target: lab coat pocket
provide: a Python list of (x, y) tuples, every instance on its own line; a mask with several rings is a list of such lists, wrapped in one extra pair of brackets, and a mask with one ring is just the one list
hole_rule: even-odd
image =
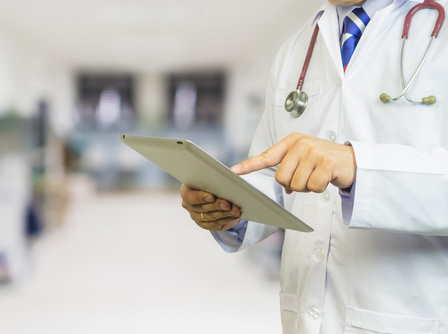
[(299, 299), (297, 295), (288, 294), (280, 292), (281, 320), (282, 322), (283, 334), (293, 334), (297, 332), (298, 320), (299, 303)]
[(350, 307), (346, 307), (346, 311), (345, 334), (427, 334), (438, 334), (439, 322), (437, 319), (425, 319), (405, 316), (379, 313)]

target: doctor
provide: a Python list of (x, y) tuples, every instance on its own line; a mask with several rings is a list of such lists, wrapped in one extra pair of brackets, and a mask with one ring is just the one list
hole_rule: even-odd
[[(401, 92), (399, 64), (402, 31), (405, 16), (411, 8), (424, 0), (330, 0), (301, 30), (284, 44), (275, 60), (268, 85), (266, 108), (254, 138), (249, 159), (232, 168), (239, 174), (254, 173), (257, 185), (298, 217), (316, 229), (312, 234), (286, 230), (282, 259), (280, 298), (283, 332), (308, 334), (371, 333), (448, 333), (448, 131), (448, 35), (445, 25), (434, 43), (426, 63), (408, 93), (410, 97), (437, 96), (437, 104), (425, 105), (402, 100), (385, 104), (378, 98), (383, 91), (393, 96)], [(243, 249), (276, 232), (277, 228), (240, 220), (239, 208), (210, 194), (190, 189), (183, 184), (181, 191), (184, 206), (198, 225), (209, 230), (225, 250), (231, 252)], [(437, 17), (437, 11), (425, 9), (414, 15), (405, 56), (404, 78), (409, 79), (423, 56)], [(319, 31), (302, 90), (309, 95), (307, 110), (299, 117), (294, 119), (284, 108), (285, 98), (296, 86), (316, 23)], [(363, 33), (347, 65), (340, 48), (348, 38), (344, 33), (345, 17), (357, 23)], [(353, 13), (368, 16), (368, 22), (359, 23)], [(440, 5), (446, 6), (447, 0), (439, 0)], [(354, 11), (361, 6), (364, 12)]]

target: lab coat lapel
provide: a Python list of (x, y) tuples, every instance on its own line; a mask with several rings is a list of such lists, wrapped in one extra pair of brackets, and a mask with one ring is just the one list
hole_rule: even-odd
[[(384, 22), (385, 17), (394, 9), (397, 4), (403, 1), (394, 1), (396, 2), (377, 12), (367, 25), (367, 27), (362, 35), (349, 63), (345, 73), (346, 75), (350, 75), (352, 67), (362, 60), (362, 58), (369, 54), (368, 48), (372, 42), (381, 38), (381, 30)], [(373, 55), (374, 53), (370, 54)]]
[(336, 68), (337, 72), (341, 79), (344, 77), (340, 48), (339, 37), (339, 26), (337, 14), (335, 6), (328, 2), (326, 2), (323, 6), (324, 11), (318, 22), (319, 27), (321, 35), (328, 50), (328, 52)]

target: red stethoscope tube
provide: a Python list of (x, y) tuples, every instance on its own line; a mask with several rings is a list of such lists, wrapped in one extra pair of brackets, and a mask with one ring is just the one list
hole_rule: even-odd
[(305, 60), (302, 69), (296, 89), (301, 91), (302, 89), (307, 70), (310, 62), (315, 45), (317, 37), (319, 31), (319, 27), (317, 23), (316, 25), (309, 46)]
[(408, 38), (409, 31), (412, 19), (415, 14), (419, 11), (423, 9), (430, 8), (438, 10), (438, 18), (431, 36), (437, 37), (445, 19), (445, 12), (443, 6), (442, 6), (434, 0), (426, 0), (420, 4), (413, 7), (406, 16), (403, 31), (402, 38)]

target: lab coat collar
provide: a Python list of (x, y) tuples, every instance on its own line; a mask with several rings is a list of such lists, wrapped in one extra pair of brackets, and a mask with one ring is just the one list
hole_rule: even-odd
[(314, 25), (315, 23), (321, 16), (324, 12), (324, 10), (322, 9), (318, 11), (314, 17), (314, 18), (311, 25)]
[(341, 79), (343, 79), (344, 75), (341, 57), (340, 53), (339, 36), (339, 30), (337, 14), (336, 10), (336, 6), (327, 1), (323, 5), (320, 11), (320, 15), (316, 15), (315, 20), (319, 19), (317, 23), (319, 25), (320, 33), (331, 57), (335, 67)]
[[(317, 21), (323, 39), (327, 47), (337, 72), (341, 79), (346, 75), (343, 70), (342, 61), (340, 51), (339, 34), (339, 30), (336, 6), (327, 1), (326, 1), (314, 17), (313, 24)], [(375, 27), (370, 22), (371, 27), (364, 32), (365, 35), (375, 35), (384, 21), (385, 16), (393, 10), (399, 8), (407, 2), (421, 3), (425, 0), (394, 0), (390, 5), (377, 12)], [(348, 66), (346, 74), (348, 72), (350, 67), (356, 60), (358, 52), (356, 50)], [(361, 39), (357, 49), (360, 49), (361, 44), (369, 43), (371, 39), (367, 38), (365, 37)]]

